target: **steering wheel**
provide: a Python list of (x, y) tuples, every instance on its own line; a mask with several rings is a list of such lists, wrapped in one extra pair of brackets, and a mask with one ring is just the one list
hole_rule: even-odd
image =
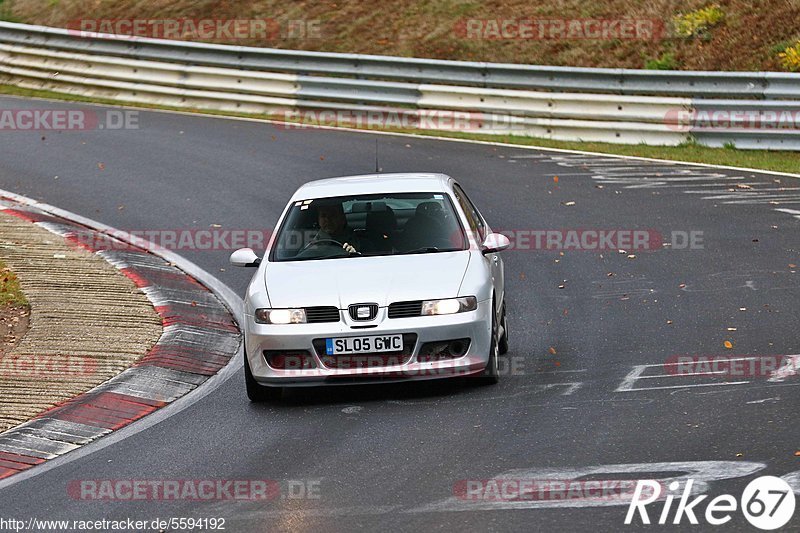
[(348, 255), (356, 255), (360, 256), (363, 254), (359, 251), (349, 252), (344, 248), (344, 243), (334, 239), (325, 238), (327, 239), (316, 239), (311, 241), (302, 248), (297, 254), (299, 256), (304, 252), (310, 247), (317, 244), (321, 244), (335, 245)]
[(333, 239), (326, 238), (324, 239), (318, 239), (312, 240), (303, 247), (298, 253), (302, 253), (310, 247), (314, 245), (325, 243), (331, 243), (337, 245), (343, 249), (344, 245), (345, 244)]

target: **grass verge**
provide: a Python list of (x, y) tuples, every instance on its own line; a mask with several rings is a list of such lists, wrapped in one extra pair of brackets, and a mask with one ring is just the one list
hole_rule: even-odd
[[(539, 138), (508, 135), (491, 135), (456, 132), (421, 130), (383, 130), (392, 132), (506, 143), (524, 146), (585, 151), (621, 155), (749, 168), (771, 171), (794, 173), (800, 173), (800, 152), (783, 151), (741, 150), (732, 147), (720, 148), (713, 148), (691, 143), (678, 146), (625, 145), (596, 142), (557, 141)], [(45, 98), (117, 106), (122, 105), (147, 109), (168, 110), (220, 116), (231, 116), (260, 119), (276, 119), (270, 115), (238, 113), (154, 105), (99, 98), (92, 98), (44, 90), (26, 89), (8, 85), (0, 85), (0, 94), (39, 98)]]
[(28, 302), (20, 288), (18, 279), (15, 273), (10, 270), (4, 262), (0, 261), (0, 308), (9, 307), (28, 307)]

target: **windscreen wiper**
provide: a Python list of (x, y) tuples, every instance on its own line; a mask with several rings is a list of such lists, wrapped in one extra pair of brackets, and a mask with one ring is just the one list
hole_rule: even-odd
[(435, 246), (430, 246), (426, 247), (422, 247), (402, 253), (402, 255), (410, 254), (427, 253), (446, 252), (459, 250), (456, 248), (451, 248), (441, 249)]

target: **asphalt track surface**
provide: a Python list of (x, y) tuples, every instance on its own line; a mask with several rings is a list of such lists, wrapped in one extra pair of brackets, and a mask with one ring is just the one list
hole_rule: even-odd
[[(652, 229), (669, 241), (673, 232), (702, 232), (702, 249), (679, 250), (675, 245), (642, 252), (507, 250), (505, 257), (511, 348), (507, 357), (517, 369), (494, 387), (446, 382), (291, 390), (279, 404), (257, 405), (247, 402), (241, 370), (212, 393), (175, 416), (119, 442), (0, 491), (2, 517), (84, 520), (223, 517), (228, 531), (305, 530), (473, 530), (614, 531), (624, 528), (626, 505), (593, 505), (584, 501), (466, 502), (453, 497), (460, 480), (486, 480), (511, 471), (510, 477), (554, 479), (602, 465), (702, 462), (714, 474), (739, 468), (787, 478), (798, 492), (800, 428), (796, 418), (800, 397), (799, 378), (676, 376), (642, 378), (662, 373), (672, 355), (735, 355), (743, 357), (798, 354), (800, 275), (791, 272), (800, 261), (797, 214), (778, 210), (800, 208), (799, 180), (765, 174), (395, 136), (379, 136), (380, 165), (384, 171), (437, 171), (458, 178), (495, 230)], [(3, 132), (0, 144), (0, 187), (63, 208), (123, 230), (272, 228), (292, 191), (307, 180), (373, 171), (375, 135), (347, 131), (287, 130), (271, 124), (141, 111), (138, 130), (71, 132)], [(318, 483), (319, 499), (278, 498), (268, 501), (81, 501), (68, 494), (69, 483), (85, 479), (203, 480), (264, 479)], [(227, 266), (228, 251), (177, 250), (242, 295), (253, 271)], [(631, 467), (605, 467), (582, 479), (631, 479), (680, 475), (678, 466), (653, 465), (651, 474), (631, 473)], [(755, 474), (709, 482), (707, 495), (739, 494)], [(0, 108), (77, 108), (74, 104), (0, 98)], [(753, 530), (738, 511), (721, 530)], [(689, 529), (685, 518), (680, 526), (652, 526), (656, 530)], [(657, 521), (661, 506), (651, 508), (650, 518)], [(798, 529), (797, 516), (785, 527)]]

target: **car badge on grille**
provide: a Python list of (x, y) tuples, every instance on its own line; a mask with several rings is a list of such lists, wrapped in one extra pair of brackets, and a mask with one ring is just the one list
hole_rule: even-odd
[(362, 303), (363, 304), (353, 304), (348, 307), (351, 319), (358, 321), (368, 321), (376, 318), (378, 311), (378, 305), (371, 303), (366, 304)]

